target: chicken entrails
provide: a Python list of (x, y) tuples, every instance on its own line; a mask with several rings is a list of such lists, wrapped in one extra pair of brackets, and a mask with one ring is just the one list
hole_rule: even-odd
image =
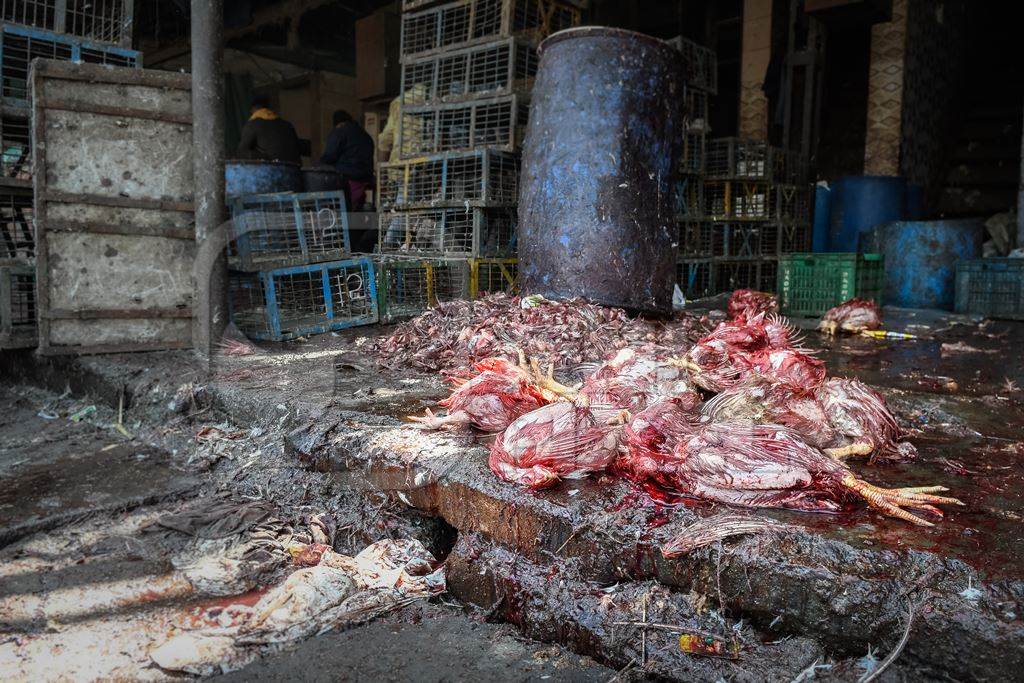
[(831, 335), (835, 335), (840, 330), (856, 334), (869, 330), (880, 329), (882, 324), (880, 307), (874, 301), (857, 298), (853, 298), (827, 311), (819, 324), (818, 329)]
[(942, 512), (935, 506), (941, 504), (962, 505), (957, 499), (933, 495), (947, 489), (937, 486), (883, 489), (858, 479), (848, 467), (807, 444), (793, 431), (777, 425), (753, 425), (722, 422), (708, 424), (692, 435), (681, 440), (671, 455), (662, 462), (659, 480), (678, 493), (729, 504), (751, 507), (769, 507), (822, 512), (836, 512), (844, 501), (854, 496), (862, 498), (872, 507), (888, 515), (917, 524), (931, 526), (930, 522), (907, 509), (942, 517)]
[(623, 430), (623, 418), (594, 409), (579, 402), (558, 401), (517, 418), (492, 444), (489, 462), (490, 468), (499, 478), (535, 489), (545, 488), (553, 485), (561, 479), (581, 478), (606, 469), (615, 458)]

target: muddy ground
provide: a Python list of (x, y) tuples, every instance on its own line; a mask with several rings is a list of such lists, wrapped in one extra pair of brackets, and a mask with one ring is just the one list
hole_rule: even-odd
[[(148, 659), (147, 651), (224, 597), (203, 594), (183, 579), (182, 568), (199, 556), (278, 552), (286, 540), (303, 534), (310, 514), (330, 513), (337, 526), (335, 549), (350, 554), (381, 538), (417, 537), (448, 566), (449, 593), (440, 600), (403, 609), (378, 622), (306, 641), (293, 651), (273, 654), (234, 675), (249, 678), (441, 680), (451, 678), (594, 680), (613, 676), (703, 680), (858, 679), (896, 646), (912, 613), (907, 646), (882, 679), (1011, 679), (1024, 663), (1024, 553), (1022, 469), (1024, 363), (1018, 357), (1024, 326), (890, 310), (889, 327), (919, 334), (919, 341), (825, 340), (811, 334), (833, 374), (859, 376), (882, 390), (922, 453), (917, 462), (898, 466), (856, 466), (862, 477), (887, 486), (943, 483), (968, 504), (931, 529), (920, 529), (856, 508), (837, 516), (759, 512), (793, 527), (786, 534), (735, 539), (670, 562), (659, 555), (659, 545), (688, 525), (722, 509), (686, 501), (658, 501), (619, 482), (598, 479), (531, 495), (497, 481), (485, 467), (485, 448), (467, 437), (423, 434), (402, 427), (401, 418), (431, 405), (445, 392), (438, 378), (418, 372), (381, 373), (367, 350), (372, 328), (279, 346), (204, 366), (183, 352), (46, 360), (27, 354), (3, 355), (0, 433), (0, 674), (4, 679), (107, 676), (166, 678)], [(210, 540), (158, 528), (167, 512), (200, 509), (218, 494), (272, 510), (252, 525), (241, 512), (235, 535)], [(697, 658), (678, 650), (681, 632), (703, 633), (741, 645), (738, 659)], [(243, 595), (280, 579), (288, 569), (278, 564), (238, 589)]]

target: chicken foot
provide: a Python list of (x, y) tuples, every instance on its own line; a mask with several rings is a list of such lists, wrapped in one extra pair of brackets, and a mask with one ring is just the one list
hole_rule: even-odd
[(827, 448), (823, 449), (824, 453), (834, 459), (841, 462), (848, 457), (869, 455), (875, 450), (872, 444), (864, 442), (858, 442), (846, 446), (833, 448)]
[(550, 392), (558, 397), (569, 400), (574, 399), (578, 393), (576, 389), (560, 383), (554, 377), (554, 362), (549, 363), (547, 371), (542, 371), (536, 358), (527, 359), (522, 349), (517, 349), (519, 368), (524, 371), (537, 386), (546, 391)]
[(866, 500), (869, 506), (891, 516), (922, 526), (934, 526), (933, 524), (904, 509), (906, 507), (924, 511), (941, 517), (943, 512), (934, 505), (941, 504), (965, 505), (956, 498), (933, 495), (931, 494), (948, 491), (947, 487), (937, 486), (909, 487), (892, 489), (878, 487), (858, 479), (853, 474), (849, 474), (842, 479), (842, 485)]
[(462, 427), (471, 424), (471, 417), (464, 411), (459, 411), (446, 415), (435, 415), (428, 407), (423, 416), (410, 416), (406, 418), (413, 422), (424, 425), (427, 429), (438, 430), (448, 426)]

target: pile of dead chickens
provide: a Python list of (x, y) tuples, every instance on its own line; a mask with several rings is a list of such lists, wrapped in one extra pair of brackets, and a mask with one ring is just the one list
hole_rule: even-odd
[(554, 301), (535, 296), (522, 298), (499, 293), (471, 301), (457, 300), (445, 302), (398, 326), (392, 334), (375, 342), (374, 350), (381, 365), (390, 369), (413, 368), (435, 371), (459, 371), (471, 368), (474, 363), (494, 357), (514, 358), (520, 349), (531, 357), (551, 362), (561, 371), (568, 371), (583, 363), (598, 361), (622, 348), (637, 348), (649, 353), (662, 353), (687, 348), (706, 331), (706, 322), (699, 316), (679, 314), (667, 321), (654, 321), (629, 317), (622, 309), (600, 306), (580, 300)]
[(584, 368), (584, 380), (571, 387), (556, 381), (553, 367), (543, 368), (523, 356), (489, 357), (456, 381), (457, 387), (442, 404), (447, 414), (412, 418), (428, 428), (472, 428), (494, 435), (488, 465), (499, 478), (538, 490), (562, 481), (605, 472), (687, 497), (747, 507), (772, 507), (831, 513), (860, 500), (886, 515), (924, 525), (943, 514), (937, 505), (961, 503), (954, 498), (937, 495), (946, 489), (936, 486), (884, 489), (865, 482), (844, 461), (851, 456), (866, 456), (870, 461), (910, 459), (917, 455), (913, 445), (902, 441), (899, 425), (879, 394), (857, 380), (827, 377), (825, 364), (803, 348), (793, 328), (775, 314), (771, 301), (749, 296), (729, 307), (732, 316), (678, 355), (662, 347), (618, 350), (597, 366)]

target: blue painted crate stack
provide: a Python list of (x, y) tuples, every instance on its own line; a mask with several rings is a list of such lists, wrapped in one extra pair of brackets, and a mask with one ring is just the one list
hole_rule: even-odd
[(32, 179), (30, 66), (38, 58), (141, 68), (142, 54), (131, 49), (133, 0), (98, 2), (75, 0), (55, 3), (51, 0), (20, 0), (0, 3), (0, 349), (36, 346), (35, 270)]
[(529, 99), (538, 62), (536, 47), (547, 34), (580, 24), (580, 3), (563, 0), (459, 0), (441, 3), (424, 0), (403, 1), (401, 48), (402, 56), (401, 107), (392, 159), (378, 168), (379, 220), (378, 262), (382, 320), (413, 315), (441, 301), (515, 288), (516, 226), (520, 155), (529, 109)]
[(778, 255), (807, 251), (810, 245), (812, 196), (807, 163), (799, 154), (777, 148), (764, 142), (734, 138), (708, 139), (705, 148), (701, 219), (688, 223), (680, 239), (680, 286), (688, 298), (697, 298), (741, 288), (750, 288), (773, 292), (777, 289)]
[(343, 191), (328, 192), (256, 194), (237, 197), (230, 202), (233, 236), (227, 250), (229, 273), (229, 312), (236, 327), (250, 339), (283, 341), (377, 322), (379, 318), (375, 267), (370, 258), (352, 258), (347, 209)]

